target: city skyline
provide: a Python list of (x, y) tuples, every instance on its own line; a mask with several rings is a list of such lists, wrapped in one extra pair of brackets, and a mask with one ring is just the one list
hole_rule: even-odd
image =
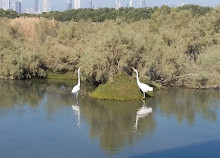
[[(220, 5), (220, 1), (218, 0), (207, 1), (207, 0), (165, 0), (156, 0), (158, 1), (150, 0), (145, 0), (145, 3), (146, 7), (150, 7), (166, 5), (171, 6), (179, 6), (182, 4), (193, 4), (205, 6), (215, 6)], [(50, 9), (52, 10), (63, 11), (67, 9), (67, 1), (65, 0), (50, 0)], [(95, 4), (98, 8), (107, 7), (115, 8), (115, 0), (93, 0), (93, 6), (95, 6)], [(33, 8), (34, 4), (34, 0), (22, 0), (23, 4), (22, 4), (24, 8)], [(89, 8), (90, 3), (89, 1), (91, 0), (81, 0), (81, 8)], [(127, 4), (129, 4), (130, 0), (117, 0), (119, 4), (120, 3), (121, 3), (121, 7), (127, 7)], [(140, 7), (140, 0), (133, 0), (133, 4), (132, 4), (134, 8)], [(74, 3), (75, 0), (73, 0), (73, 8), (75, 8)]]
[[(208, 0), (168, 0), (170, 1), (164, 0), (160, 0), (156, 1), (150, 0), (102, 0), (73, 0), (69, 0), (69, 9), (74, 8), (76, 9), (81, 8), (91, 8), (102, 8), (104, 7), (115, 8), (117, 9), (121, 7), (132, 7), (136, 8), (143, 7), (150, 7), (166, 5), (171, 6), (179, 6), (183, 4), (192, 4), (204, 6), (209, 6), (213, 7), (218, 6), (220, 5), (220, 1), (218, 0), (206, 1)], [(67, 0), (38, 0), (39, 10), (44, 11), (52, 11), (50, 10), (59, 11), (63, 11), (68, 9), (67, 5)], [(27, 12), (27, 10), (32, 10), (36, 13), (36, 0), (21, 0), (22, 8), (22, 12)], [(7, 5), (9, 1), (11, 5), (11, 9), (15, 8), (13, 6), (16, 0), (0, 0), (0, 7), (3, 8), (7, 9)]]

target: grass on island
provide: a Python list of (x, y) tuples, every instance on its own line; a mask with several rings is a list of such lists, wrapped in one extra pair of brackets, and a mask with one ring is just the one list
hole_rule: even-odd
[[(116, 75), (114, 78), (113, 82), (108, 81), (106, 84), (102, 84), (97, 87), (94, 92), (93, 92), (88, 95), (92, 98), (103, 100), (119, 100), (123, 101), (132, 100), (139, 100), (143, 98), (143, 95), (140, 90), (135, 79), (130, 76), (126, 74), (122, 74), (120, 75)], [(156, 92), (152, 92), (147, 95), (149, 96), (154, 96)]]

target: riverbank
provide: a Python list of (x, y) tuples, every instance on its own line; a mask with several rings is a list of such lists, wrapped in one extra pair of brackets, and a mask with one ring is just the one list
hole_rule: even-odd
[[(173, 8), (161, 7), (154, 11), (149, 18), (143, 20), (131, 21), (129, 22), (119, 18), (115, 20), (110, 20), (98, 23), (93, 23), (90, 21), (85, 21), (73, 22), (75, 21), (61, 22), (40, 18), (29, 18), (25, 17), (13, 19), (0, 18), (0, 28), (0, 78), (5, 79), (27, 79), (39, 77), (42, 78), (62, 78), (67, 72), (67, 78), (71, 79), (76, 74), (77, 68), (81, 66), (82, 80), (92, 83), (105, 84), (117, 74), (122, 73), (132, 74), (130, 67), (135, 67), (139, 73), (143, 82), (147, 79), (165, 86), (172, 86), (194, 88), (220, 87), (220, 13), (219, 8), (214, 8), (202, 14), (196, 14), (190, 9), (183, 10), (179, 8)], [(56, 75), (48, 73), (53, 71)]]

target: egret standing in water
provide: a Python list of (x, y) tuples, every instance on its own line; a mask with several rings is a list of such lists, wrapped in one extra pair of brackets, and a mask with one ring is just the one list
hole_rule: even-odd
[(132, 67), (132, 68), (135, 72), (136, 73), (137, 83), (139, 87), (143, 93), (144, 95), (143, 100), (145, 97), (145, 93), (151, 91), (153, 91), (153, 87), (151, 87), (148, 85), (140, 82), (139, 79), (138, 75), (138, 71)]
[(79, 91), (80, 91), (80, 67), (78, 70), (78, 84), (77, 85), (73, 87), (72, 92), (75, 96), (76, 94), (76, 99), (77, 99)]

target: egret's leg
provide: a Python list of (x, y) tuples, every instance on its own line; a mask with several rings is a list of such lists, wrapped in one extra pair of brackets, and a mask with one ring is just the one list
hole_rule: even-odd
[(143, 91), (144, 97), (141, 99), (144, 100), (145, 98), (145, 93)]
[(78, 91), (76, 94), (76, 101), (78, 98)]
[(77, 106), (78, 104), (78, 91), (77, 93), (77, 98), (76, 96)]

